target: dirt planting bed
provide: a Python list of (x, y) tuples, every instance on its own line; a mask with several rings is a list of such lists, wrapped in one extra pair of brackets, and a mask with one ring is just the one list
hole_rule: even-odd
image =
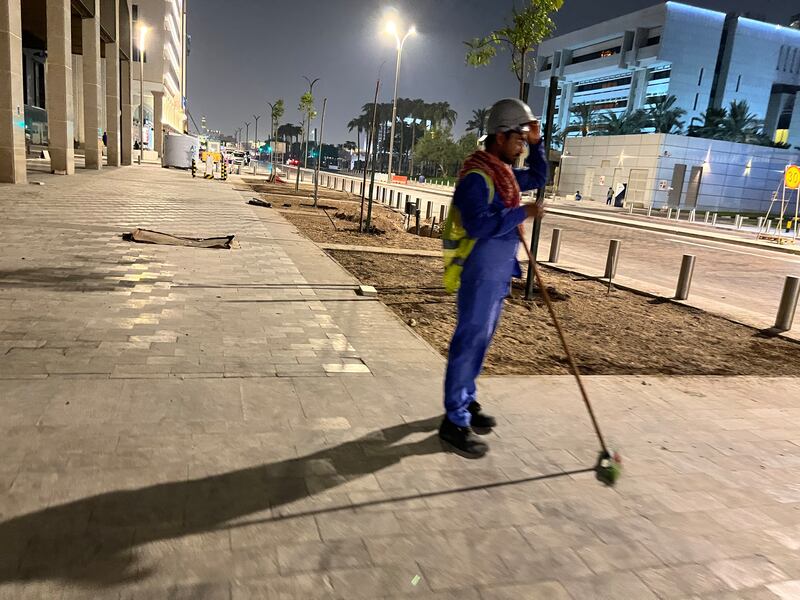
[[(440, 250), (441, 244), (440, 239), (415, 235), (406, 231), (404, 214), (373, 202), (372, 229), (370, 234), (359, 233), (358, 226), (361, 215), (361, 197), (344, 192), (320, 188), (318, 206), (314, 208), (310, 190), (302, 188), (296, 193), (293, 185), (267, 184), (251, 185), (259, 197), (272, 203), (273, 207), (310, 239), (318, 243), (431, 250)], [(422, 232), (427, 235), (431, 230), (424, 221)], [(364, 215), (368, 211), (365, 204)]]
[[(544, 277), (557, 294), (556, 309), (582, 373), (602, 375), (645, 374), (685, 375), (794, 375), (800, 362), (800, 344), (778, 338), (762, 337), (758, 331), (694, 309), (643, 295), (616, 289), (608, 296), (606, 286), (596, 281), (545, 269)], [(445, 356), (455, 324), (455, 299), (441, 288), (441, 259), (336, 250), (329, 253), (362, 282), (378, 289), (380, 299)], [(502, 320), (486, 361), (485, 374), (501, 375), (565, 374), (569, 370), (557, 336), (541, 297), (529, 302), (524, 299), (523, 281), (518, 283), (506, 305)]]

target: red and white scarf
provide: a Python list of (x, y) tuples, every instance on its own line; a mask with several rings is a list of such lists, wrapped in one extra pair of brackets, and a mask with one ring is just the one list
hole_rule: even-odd
[(516, 177), (511, 167), (493, 155), (483, 150), (478, 150), (468, 157), (465, 161), (458, 179), (462, 179), (470, 170), (481, 170), (492, 178), (496, 191), (507, 208), (514, 208), (520, 206), (521, 200), (521, 191)]

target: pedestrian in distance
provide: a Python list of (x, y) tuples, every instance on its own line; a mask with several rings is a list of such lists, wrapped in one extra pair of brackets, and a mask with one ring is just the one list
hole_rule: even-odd
[[(497, 327), (511, 278), (521, 276), (521, 269), (516, 257), (519, 243), (518, 228), (527, 218), (542, 217), (543, 211), (540, 204), (521, 205), (521, 192), (540, 188), (546, 184), (548, 167), (543, 148), (540, 123), (525, 103), (515, 99), (504, 99), (494, 104), (490, 111), (484, 150), (478, 150), (467, 158), (458, 180), (442, 235), (445, 264), (444, 284), (448, 292), (457, 294), (457, 324), (449, 349), (444, 391), (444, 416), (438, 433), (444, 448), (468, 458), (481, 458), (488, 450), (488, 445), (474, 434), (488, 434), (496, 425), (496, 419), (484, 412), (477, 400), (476, 380), (480, 374), (487, 351)], [(512, 169), (528, 145), (529, 153), (522, 169)]]
[(582, 200), (582, 196), (579, 190), (578, 190), (575, 195), (575, 201), (581, 202), (580, 201)]
[(613, 188), (609, 187), (607, 194), (607, 199), (606, 204), (608, 205), (612, 205), (614, 196), (614, 193)]

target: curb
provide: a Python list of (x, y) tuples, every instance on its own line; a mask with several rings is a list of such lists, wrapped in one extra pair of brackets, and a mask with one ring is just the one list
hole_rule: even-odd
[(685, 229), (673, 229), (665, 226), (596, 215), (589, 215), (552, 207), (546, 209), (547, 213), (553, 214), (569, 218), (573, 218), (619, 226), (652, 231), (664, 234), (700, 239), (764, 250), (796, 255), (800, 255), (800, 247), (782, 246), (777, 246), (753, 240), (723, 236), (719, 234)]

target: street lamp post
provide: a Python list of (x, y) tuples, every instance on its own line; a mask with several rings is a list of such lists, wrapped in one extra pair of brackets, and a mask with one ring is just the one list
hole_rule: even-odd
[(244, 122), (246, 127), (246, 133), (244, 143), (244, 151), (248, 152), (249, 136), (249, 128), (250, 122)]
[(392, 182), (392, 170), (393, 148), (395, 133), (395, 125), (397, 109), (397, 98), (399, 74), (403, 47), (408, 37), (416, 33), (416, 28), (412, 25), (402, 39), (398, 36), (397, 28), (394, 22), (390, 21), (387, 25), (387, 31), (395, 36), (397, 48), (396, 69), (395, 79), (390, 141), (388, 164), (387, 175), (389, 184)]
[(145, 41), (148, 28), (144, 25), (140, 25), (139, 30), (139, 51), (140, 73), (140, 132), (139, 130), (140, 137), (139, 141), (140, 145), (139, 161), (139, 165), (143, 165), (144, 123), (144, 103), (143, 80), (143, 66), (145, 47)]
[(254, 162), (254, 167), (253, 171), (255, 175), (257, 171), (257, 164), (260, 157), (260, 147), (258, 143), (258, 120), (261, 115), (253, 115), (254, 121), (255, 121), (254, 126), (254, 134), (256, 149), (257, 156)]
[[(309, 111), (308, 115), (308, 119), (306, 131), (306, 140), (304, 158), (304, 168), (307, 168), (308, 147), (310, 138), (311, 112)], [(309, 84), (309, 94), (313, 97), (313, 87), (315, 83), (319, 81), (319, 78), (315, 78), (312, 82), (307, 76), (302, 76)]]

